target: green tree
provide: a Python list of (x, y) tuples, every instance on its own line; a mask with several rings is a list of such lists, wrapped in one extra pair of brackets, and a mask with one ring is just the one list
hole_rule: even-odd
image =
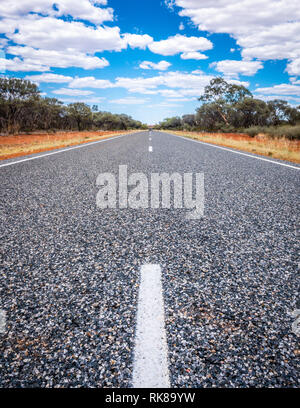
[(244, 127), (246, 128), (252, 126), (263, 126), (267, 125), (270, 115), (270, 110), (268, 104), (261, 100), (253, 98), (244, 98), (244, 99), (236, 103), (233, 108), (232, 113), (231, 122), (234, 127)]
[(14, 78), (0, 78), (0, 88), (1, 120), (2, 128), (9, 133), (16, 133), (20, 130), (22, 121), (26, 120), (24, 114), (28, 107), (35, 105), (39, 98), (40, 92), (36, 84), (26, 80)]
[(229, 126), (230, 125), (228, 116), (229, 116), (232, 105), (241, 101), (247, 97), (252, 97), (251, 93), (248, 89), (241, 85), (229, 84), (224, 79), (220, 77), (216, 77), (210, 81), (210, 84), (206, 86), (204, 90), (204, 94), (197, 99), (206, 104), (212, 104), (211, 109), (216, 109), (216, 111), (224, 123)]
[(72, 103), (68, 105), (68, 112), (70, 119), (74, 121), (76, 124), (79, 131), (83, 130), (90, 127), (92, 123), (92, 112), (89, 106), (84, 103), (80, 102), (75, 102), (77, 103)]

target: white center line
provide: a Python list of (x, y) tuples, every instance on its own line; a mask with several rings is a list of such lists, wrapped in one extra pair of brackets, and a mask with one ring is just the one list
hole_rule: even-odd
[(153, 152), (153, 147), (151, 146), (149, 146), (149, 152)]
[(149, 141), (153, 140), (151, 139), (153, 138), (149, 137)]
[(161, 278), (161, 269), (159, 265), (149, 264), (141, 266), (140, 287), (139, 292), (135, 346), (133, 372), (133, 388), (170, 388), (168, 361), (168, 352), (165, 327), (164, 311), (164, 307)]
[(6, 313), (5, 311), (0, 309), (0, 334), (4, 334), (6, 329)]

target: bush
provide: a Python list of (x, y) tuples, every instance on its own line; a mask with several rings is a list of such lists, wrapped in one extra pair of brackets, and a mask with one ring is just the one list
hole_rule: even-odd
[(289, 125), (284, 125), (275, 127), (274, 126), (266, 127), (253, 126), (249, 128), (245, 129), (242, 130), (242, 132), (247, 134), (252, 137), (254, 137), (260, 133), (266, 134), (267, 135), (273, 138), (280, 138), (284, 137), (290, 140), (300, 140), (300, 125), (291, 126)]

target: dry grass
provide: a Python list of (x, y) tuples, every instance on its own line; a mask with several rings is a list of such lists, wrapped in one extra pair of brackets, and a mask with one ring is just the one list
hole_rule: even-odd
[(58, 132), (54, 134), (40, 134), (18, 135), (0, 136), (0, 160), (47, 151), (90, 142), (105, 139), (114, 136), (128, 133), (132, 133), (132, 131), (85, 131), (81, 132)]
[(255, 137), (250, 137), (244, 134), (218, 133), (205, 133), (177, 131), (172, 132), (172, 133), (209, 143), (236, 149), (265, 156), (288, 161), (296, 163), (300, 163), (300, 141), (292, 141), (285, 138), (281, 138), (275, 139), (263, 134), (260, 134)]

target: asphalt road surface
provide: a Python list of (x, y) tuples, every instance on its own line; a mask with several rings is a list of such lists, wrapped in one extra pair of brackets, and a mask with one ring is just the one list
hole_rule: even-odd
[[(0, 162), (1, 196), (0, 352), (0, 387), (132, 387), (136, 341), (136, 318), (139, 305), (140, 272), (143, 265), (156, 265), (157, 280), (149, 284), (161, 285), (164, 314), (168, 377), (170, 387), (299, 387), (299, 338), (297, 334), (297, 312), (300, 308), (298, 271), (299, 267), (299, 243), (298, 239), (300, 166), (276, 160), (265, 161), (254, 155), (246, 155), (162, 133), (151, 131), (132, 134), (48, 155), (40, 154), (31, 156), (40, 158), (32, 160), (13, 159)], [(100, 173), (118, 174), (119, 165), (128, 165), (129, 173), (144, 172), (148, 177), (152, 172), (205, 173), (205, 215), (197, 220), (186, 220), (186, 209), (101, 209), (96, 206), (96, 196), (99, 190), (95, 180)], [(161, 310), (161, 303), (157, 303), (157, 310)]]

